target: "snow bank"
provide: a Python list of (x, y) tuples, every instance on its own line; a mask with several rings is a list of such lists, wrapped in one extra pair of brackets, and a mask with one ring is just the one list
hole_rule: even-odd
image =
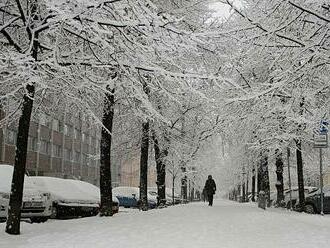
[(329, 247), (330, 239), (329, 233), (330, 227), (330, 218), (274, 209), (264, 211), (251, 204), (239, 204), (234, 202), (220, 201), (216, 200), (213, 207), (209, 207), (205, 204), (201, 203), (182, 205), (144, 212), (142, 211), (126, 209), (113, 217), (109, 218), (94, 217), (64, 221), (57, 220), (38, 225), (22, 223), (22, 235), (16, 236), (10, 236), (4, 233), (5, 224), (0, 224), (0, 247), (21, 248), (53, 248), (57, 247), (66, 248), (106, 248), (110, 247), (123, 248), (242, 248), (321, 248)]

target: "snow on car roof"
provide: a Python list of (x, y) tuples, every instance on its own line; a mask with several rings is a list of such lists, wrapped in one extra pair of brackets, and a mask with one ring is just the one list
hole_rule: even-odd
[(100, 197), (98, 193), (93, 189), (91, 190), (92, 186), (88, 189), (84, 181), (82, 184), (81, 181), (75, 180), (66, 179), (51, 177), (38, 176), (34, 176), (29, 178), (41, 189), (46, 190), (52, 194), (52, 196), (58, 200), (69, 202), (99, 202)]
[[(2, 164), (0, 164), (0, 192), (10, 192), (11, 190), (11, 186), (13, 173), (13, 169), (14, 169), (12, 165)], [(25, 176), (24, 183), (24, 187), (27, 188), (33, 188), (33, 183), (30, 181), (28, 176)]]
[(139, 188), (135, 187), (131, 187), (119, 186), (121, 187), (117, 187), (113, 188), (113, 194), (117, 196), (132, 196), (130, 195), (135, 194), (136, 197), (139, 198)]
[[(64, 179), (69, 181), (77, 187), (82, 191), (87, 194), (91, 195), (93, 198), (94, 196), (97, 201), (100, 201), (100, 188), (90, 183), (83, 181), (71, 179)], [(113, 202), (118, 202), (118, 200), (114, 195), (112, 198)]]
[[(172, 196), (172, 188), (167, 188), (166, 186), (165, 191), (166, 195)], [(157, 191), (157, 187), (148, 187), (148, 191), (158, 192)], [(180, 197), (180, 195), (176, 192), (174, 192), (174, 197)]]

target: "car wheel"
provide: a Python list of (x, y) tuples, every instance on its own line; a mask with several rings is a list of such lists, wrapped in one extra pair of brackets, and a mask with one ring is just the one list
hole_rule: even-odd
[(58, 218), (58, 213), (57, 206), (55, 205), (52, 206), (52, 211), (51, 218), (55, 218), (53, 219)]
[(32, 224), (33, 223), (43, 223), (47, 221), (48, 219), (48, 217), (32, 217), (30, 219)]
[(315, 214), (316, 212), (314, 206), (311, 204), (306, 204), (305, 207), (305, 212), (311, 214)]

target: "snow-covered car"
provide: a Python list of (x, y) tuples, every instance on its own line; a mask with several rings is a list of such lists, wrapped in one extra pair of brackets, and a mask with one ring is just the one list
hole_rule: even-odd
[[(172, 205), (173, 204), (173, 200), (172, 189), (170, 188), (166, 188), (165, 192), (166, 194), (166, 199), (168, 203)], [(179, 204), (183, 201), (182, 200), (179, 194), (174, 191), (174, 204)]]
[[(138, 207), (139, 205), (139, 188), (135, 187), (128, 187), (123, 186), (119, 187), (113, 188), (113, 195), (116, 196), (119, 201), (119, 205), (128, 208), (133, 207)], [(157, 196), (153, 195), (152, 195), (148, 193), (148, 207), (152, 209), (153, 208), (157, 207)]]
[[(60, 218), (58, 219), (66, 218), (85, 217), (98, 215), (99, 211), (100, 197), (99, 188), (89, 183), (77, 180), (50, 177), (36, 176), (31, 178), (35, 184), (41, 189), (46, 190), (50, 192), (50, 197), (52, 201), (52, 218)], [(115, 211), (118, 211), (118, 205), (114, 204)], [(116, 199), (114, 199), (116, 203)]]
[[(50, 195), (48, 191), (39, 190), (33, 183), (27, 175), (25, 175), (24, 182), (23, 199), (23, 203), (21, 211), (21, 216), (23, 219), (28, 218), (33, 222), (39, 223), (47, 221), (50, 217), (52, 212), (52, 203), (50, 199)], [(0, 164), (0, 220), (4, 220), (7, 218), (9, 202), (11, 187), (13, 171), (13, 166), (10, 165)]]
[[(100, 188), (94, 185), (87, 182), (81, 181), (80, 180), (66, 179), (67, 180), (71, 181), (71, 183), (75, 184), (80, 190), (89, 195), (92, 197), (94, 197), (99, 203), (100, 205)], [(112, 209), (113, 213), (118, 213), (119, 211), (119, 203), (118, 199), (114, 196), (112, 198)]]
[[(299, 196), (299, 191), (297, 186), (295, 186), (291, 188), (291, 197), (292, 199), (291, 202), (293, 208), (297, 203)], [(284, 200), (286, 208), (290, 208), (290, 190), (288, 189), (284, 191)], [(305, 186), (304, 189), (305, 195), (307, 195), (317, 190), (317, 187), (315, 187)]]
[[(320, 195), (321, 197), (321, 193), (320, 189), (318, 189), (308, 194), (305, 199), (305, 212), (312, 214), (319, 213), (321, 213), (321, 200)], [(326, 185), (323, 189), (323, 212), (327, 214), (330, 214), (330, 185)]]
[[(172, 190), (171, 188), (167, 188), (165, 189), (166, 205), (173, 205), (173, 201)], [(153, 196), (154, 198), (155, 196), (157, 201), (158, 193), (157, 187), (149, 187), (148, 190), (148, 194)], [(178, 204), (181, 203), (181, 199), (179, 195), (175, 192), (174, 193), (174, 204)]]

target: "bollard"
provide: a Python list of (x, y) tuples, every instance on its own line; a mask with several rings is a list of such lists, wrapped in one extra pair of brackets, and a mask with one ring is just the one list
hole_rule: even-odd
[(266, 207), (266, 195), (264, 191), (260, 191), (259, 193), (258, 202), (258, 207), (264, 209), (265, 211)]

